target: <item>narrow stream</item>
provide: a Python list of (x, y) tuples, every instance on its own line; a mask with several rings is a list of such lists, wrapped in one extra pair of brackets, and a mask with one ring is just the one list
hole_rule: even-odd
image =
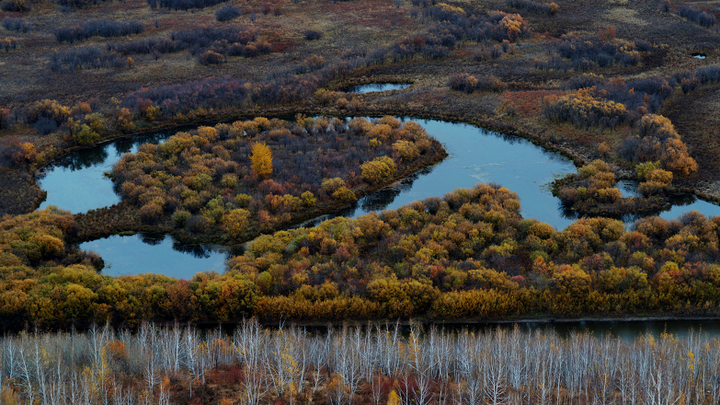
[(360, 94), (374, 92), (378, 92), (394, 90), (401, 90), (407, 88), (412, 85), (408, 83), (392, 84), (394, 83), (385, 83), (383, 84), (370, 84), (354, 86), (347, 89), (346, 92), (351, 93), (356, 93)]

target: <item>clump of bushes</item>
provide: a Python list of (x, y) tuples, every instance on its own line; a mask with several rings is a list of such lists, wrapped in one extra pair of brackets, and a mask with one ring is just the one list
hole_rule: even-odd
[(3, 28), (10, 31), (16, 31), (25, 33), (30, 31), (30, 24), (21, 18), (12, 18), (8, 17), (3, 19), (2, 24)]
[(81, 102), (72, 107), (63, 105), (54, 100), (45, 99), (36, 103), (26, 112), (25, 122), (34, 126), (39, 135), (45, 135), (58, 131), (68, 134), (73, 141), (78, 144), (89, 144), (99, 141), (102, 136), (115, 129), (122, 130), (129, 111), (121, 112), (114, 123), (109, 118), (98, 112), (93, 113), (89, 104)]
[[(615, 175), (609, 166), (601, 159), (579, 168), (577, 174), (571, 174), (553, 182), (552, 187), (553, 194), (559, 198), (566, 210), (581, 215), (595, 215), (618, 216), (658, 210), (668, 204), (663, 197), (672, 179), (672, 174), (659, 169), (643, 169), (642, 171), (645, 181), (640, 191), (646, 197), (642, 198), (623, 198), (620, 190), (616, 187), (617, 181)], [(663, 187), (659, 187), (661, 181), (667, 181)]]
[(678, 15), (704, 27), (711, 27), (717, 25), (717, 20), (714, 15), (702, 10), (697, 9), (687, 5), (683, 5), (676, 10)]
[(508, 40), (503, 40), (501, 44), (496, 44), (491, 47), (487, 48), (482, 48), (473, 52), (473, 59), (478, 62), (481, 62), (501, 58), (504, 54), (509, 53), (514, 53), (515, 48), (515, 44), (510, 43)]
[(709, 84), (720, 82), (720, 66), (716, 65), (702, 66), (693, 71), (679, 73), (674, 76), (674, 78), (679, 84), (684, 93), (688, 93), (694, 90), (700, 85)]
[(535, 13), (542, 13), (550, 15), (555, 15), (560, 7), (554, 2), (548, 4), (544, 3), (540, 3), (530, 0), (506, 0), (506, 4), (511, 7), (518, 9), (526, 10)]
[(427, 59), (437, 59), (445, 57), (460, 41), (471, 41), (482, 42), (488, 40), (515, 42), (522, 38), (528, 38), (532, 32), (526, 21), (518, 14), (505, 13), (500, 11), (494, 11), (486, 15), (472, 15), (461, 8), (442, 3), (422, 9), (422, 15), (425, 19), (436, 22), (424, 33), (405, 37), (387, 48), (382, 48), (371, 52), (367, 59), (368, 64), (385, 62), (386, 60), (399, 61), (421, 57)]
[(152, 9), (161, 8), (167, 8), (175, 10), (179, 10), (202, 9), (226, 2), (228, 0), (146, 0)]
[(6, 53), (10, 51), (10, 49), (18, 49), (16, 48), (20, 45), (20, 41), (16, 38), (14, 37), (3, 37), (5, 38), (0, 38), (0, 49), (4, 49)]
[(129, 54), (172, 53), (187, 50), (193, 55), (197, 56), (200, 63), (205, 64), (215, 64), (220, 63), (228, 57), (235, 56), (253, 57), (271, 52), (271, 45), (267, 42), (257, 40), (257, 34), (256, 30), (243, 26), (235, 25), (220, 27), (206, 27), (189, 30), (174, 31), (169, 38), (147, 39), (135, 41), (109, 44), (108, 49), (125, 55)]
[(206, 51), (198, 56), (198, 63), (205, 65), (215, 65), (223, 63), (225, 59), (224, 55), (213, 51)]
[(558, 98), (555, 102), (548, 104), (544, 112), (545, 116), (551, 121), (557, 123), (569, 122), (585, 128), (595, 126), (614, 128), (626, 121), (628, 117), (628, 112), (624, 105), (613, 101), (600, 98), (594, 86), (588, 89), (580, 89), (573, 95), (569, 95)]
[(597, 35), (586, 35), (564, 34), (555, 48), (556, 55), (552, 55), (547, 61), (535, 61), (536, 68), (544, 70), (561, 70), (566, 71), (572, 69), (579, 71), (586, 71), (598, 68), (617, 66), (625, 67), (638, 65), (641, 61), (641, 52), (648, 52), (652, 50), (650, 44), (642, 40), (631, 42), (615, 38), (615, 29), (610, 26), (599, 31)]
[(697, 170), (698, 166), (694, 159), (689, 154), (685, 145), (669, 119), (660, 115), (649, 114), (643, 117), (637, 124), (633, 136), (626, 139), (618, 150), (618, 154), (625, 159), (635, 162), (659, 161), (663, 168), (679, 175), (687, 175)]
[(39, 134), (45, 135), (56, 130), (59, 126), (64, 124), (71, 118), (72, 114), (71, 108), (63, 105), (54, 100), (45, 99), (34, 104), (27, 115), (27, 122), (34, 125)]
[(671, 185), (673, 177), (672, 172), (664, 170), (660, 168), (660, 161), (654, 162), (646, 162), (638, 164), (635, 169), (637, 175), (641, 182), (638, 187), (638, 191), (644, 196), (659, 195), (665, 194), (671, 191)]
[(7, 0), (0, 3), (0, 10), (8, 12), (26, 12), (31, 10), (31, 7), (28, 1), (24, 0)]
[(134, 34), (138, 34), (144, 32), (144, 25), (138, 21), (119, 22), (107, 20), (95, 20), (80, 25), (64, 27), (57, 29), (54, 33), (55, 37), (58, 42), (68, 42), (72, 43), (78, 41), (85, 40), (93, 36), (100, 36), (105, 38), (126, 36)]
[(323, 34), (321, 31), (315, 30), (307, 30), (305, 31), (304, 31), (303, 35), (305, 39), (310, 41), (314, 40), (318, 40), (322, 38)]
[(215, 14), (216, 20), (220, 22), (224, 22), (229, 21), (238, 17), (242, 14), (241, 10), (237, 7), (233, 5), (229, 4), (228, 5), (224, 5), (217, 10)]
[(73, 11), (77, 9), (83, 9), (103, 2), (108, 0), (51, 0), (55, 3), (61, 5), (61, 11), (66, 12)]
[(49, 67), (52, 72), (61, 73), (70, 73), (78, 69), (122, 68), (127, 65), (126, 59), (115, 53), (105, 51), (97, 47), (88, 47), (84, 48), (75, 48), (51, 54)]
[(572, 185), (563, 186), (559, 190), (559, 197), (564, 204), (577, 211), (588, 211), (588, 207), (600, 204), (612, 204), (622, 198), (620, 190), (615, 187), (617, 181), (614, 174), (610, 168), (604, 161), (597, 160), (589, 164), (578, 169), (578, 174), (571, 174), (565, 178), (565, 184), (572, 183)]
[(453, 90), (465, 92), (469, 94), (477, 90), (486, 91), (500, 92), (506, 89), (508, 85), (493, 75), (480, 75), (458, 74), (452, 74), (449, 79), (448, 86)]

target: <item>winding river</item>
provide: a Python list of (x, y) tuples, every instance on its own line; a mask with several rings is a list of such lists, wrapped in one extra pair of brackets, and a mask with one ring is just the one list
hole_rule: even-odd
[[(333, 216), (356, 217), (370, 212), (397, 208), (416, 200), (443, 195), (457, 188), (471, 187), (480, 182), (496, 182), (519, 194), (524, 218), (534, 218), (552, 225), (557, 229), (563, 229), (576, 219), (563, 213), (559, 200), (551, 195), (548, 185), (553, 179), (577, 171), (570, 159), (544, 149), (522, 138), (507, 136), (470, 125), (436, 120), (415, 120), (443, 144), (449, 155), (444, 161), (420, 171), (392, 185), (362, 198), (351, 207), (302, 224), (308, 226)], [(110, 142), (96, 147), (77, 151), (58, 160), (48, 167), (38, 179), (40, 186), (49, 193), (41, 208), (52, 204), (75, 213), (115, 204), (120, 201), (111, 181), (103, 174), (127, 152), (135, 152), (143, 142), (162, 142), (178, 130), (173, 130)], [(170, 238), (158, 239), (140, 235), (127, 236), (114, 236), (81, 244), (80, 248), (94, 250), (103, 257), (109, 267), (102, 272), (112, 275), (138, 274), (148, 272), (161, 273), (176, 277), (187, 278), (200, 271), (224, 271), (224, 261), (227, 254), (221, 247), (181, 246)], [(690, 197), (665, 212), (659, 213), (661, 217), (671, 219), (691, 210), (697, 210), (708, 216), (720, 215), (720, 206)], [(636, 185), (631, 182), (621, 182), (620, 187), (626, 197), (636, 194)]]

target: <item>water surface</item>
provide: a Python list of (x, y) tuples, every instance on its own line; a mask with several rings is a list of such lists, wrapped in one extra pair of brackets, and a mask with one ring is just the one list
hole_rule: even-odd
[(363, 93), (378, 92), (394, 90), (401, 90), (409, 87), (412, 85), (409, 83), (403, 83), (399, 84), (389, 83), (385, 83), (383, 84), (369, 84), (363, 85), (353, 86), (347, 89), (346, 92), (351, 93)]
[[(564, 213), (559, 200), (550, 193), (549, 185), (554, 179), (577, 171), (570, 159), (544, 149), (522, 138), (507, 136), (466, 124), (431, 120), (416, 120), (434, 137), (442, 143), (449, 155), (446, 159), (361, 199), (351, 207), (318, 218), (302, 225), (308, 226), (334, 216), (356, 217), (371, 212), (398, 208), (411, 202), (431, 197), (440, 197), (458, 188), (470, 188), (481, 182), (501, 184), (519, 195), (522, 217), (538, 219), (561, 231), (576, 219), (573, 215)], [(40, 186), (48, 192), (48, 198), (41, 208), (53, 204), (76, 213), (111, 205), (120, 201), (111, 181), (103, 175), (125, 152), (135, 152), (142, 142), (160, 142), (177, 132), (171, 131), (138, 138), (124, 139), (73, 153), (53, 163), (40, 181)], [(197, 271), (211, 270), (224, 271), (225, 253), (215, 252), (195, 257), (185, 252), (169, 239), (159, 242), (136, 236), (116, 236), (110, 238), (81, 244), (81, 248), (97, 251), (111, 266), (105, 274), (132, 274), (155, 272), (178, 277), (189, 277)], [(692, 210), (697, 210), (709, 216), (720, 215), (720, 206), (686, 196), (675, 200), (672, 208), (656, 214), (669, 220)], [(621, 182), (620, 187), (624, 196), (637, 196), (636, 185), (631, 182)], [(627, 224), (635, 218), (625, 218)]]
[(113, 183), (103, 174), (112, 170), (112, 166), (127, 152), (135, 153), (142, 143), (158, 143), (174, 135), (177, 131), (170, 131), (150, 135), (121, 139), (93, 147), (80, 150), (61, 157), (46, 167), (38, 179), (39, 186), (47, 192), (47, 199), (39, 206), (40, 210), (52, 204), (76, 214), (111, 205), (121, 202), (120, 196), (113, 189)]
[(189, 280), (195, 274), (201, 271), (214, 271), (221, 273), (225, 271), (225, 262), (228, 257), (227, 252), (215, 247), (207, 247), (196, 245), (181, 245), (168, 236), (150, 236), (137, 234), (130, 236), (113, 236), (80, 244), (79, 248), (85, 250), (91, 250), (99, 253), (105, 262), (105, 267), (101, 273), (115, 276), (148, 273), (158, 273)]

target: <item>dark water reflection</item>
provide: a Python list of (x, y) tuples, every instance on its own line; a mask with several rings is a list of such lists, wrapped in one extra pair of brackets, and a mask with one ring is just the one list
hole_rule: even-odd
[(169, 236), (159, 235), (136, 234), (129, 236), (114, 236), (80, 244), (80, 249), (95, 251), (103, 257), (106, 267), (101, 273), (115, 276), (148, 273), (159, 273), (178, 278), (190, 279), (195, 274), (201, 271), (214, 271), (221, 273), (225, 271), (225, 263), (229, 254), (229, 249), (213, 246), (191, 245), (181, 244)]
[[(471, 323), (445, 323), (441, 321), (429, 324), (419, 324), (414, 327), (423, 335), (427, 335), (433, 327), (440, 333), (455, 334), (468, 332), (478, 334), (494, 332), (499, 329), (511, 333), (517, 328), (522, 334), (543, 333), (555, 334), (562, 338), (568, 338), (574, 334), (581, 334), (588, 333), (598, 338), (610, 336), (627, 342), (631, 342), (640, 336), (649, 334), (658, 337), (663, 334), (668, 334), (678, 338), (684, 338), (702, 333), (714, 336), (720, 336), (720, 320), (710, 320), (690, 319), (688, 320), (611, 320), (555, 321), (551, 322), (535, 321)], [(397, 326), (400, 335), (408, 337), (412, 329), (407, 323), (397, 324), (393, 322), (383, 322), (379, 323), (360, 323), (354, 325), (365, 331), (371, 329), (375, 332), (379, 326), (381, 333), (387, 330), (394, 331)], [(341, 328), (343, 324), (301, 325), (282, 323), (282, 327), (296, 326), (307, 331), (312, 336), (326, 336), (330, 328)], [(223, 330), (231, 334), (238, 324), (223, 324)], [(203, 327), (208, 330), (216, 328), (218, 324), (207, 324)], [(273, 330), (281, 326), (272, 324), (264, 326)]]
[(643, 334), (651, 334), (657, 336), (664, 334), (671, 334), (677, 337), (685, 337), (691, 334), (706, 333), (716, 336), (720, 334), (720, 320), (708, 320), (690, 319), (688, 320), (592, 320), (570, 321), (539, 322), (527, 321), (514, 323), (510, 322), (502, 323), (456, 323), (438, 324), (437, 326), (449, 331), (457, 331), (467, 330), (477, 333), (493, 330), (498, 328), (510, 331), (517, 327), (523, 332), (527, 333), (538, 332), (550, 332), (555, 333), (562, 337), (568, 337), (574, 333), (590, 333), (598, 337), (608, 335), (630, 341)]
[(174, 134), (179, 130), (173, 130), (135, 137), (120, 139), (94, 147), (80, 150), (66, 155), (54, 161), (51, 165), (47, 166), (38, 179), (39, 186), (48, 193), (46, 200), (38, 207), (41, 209), (51, 205), (77, 213), (112, 205), (120, 202), (120, 198), (117, 193), (112, 182), (103, 173), (109, 172), (122, 155), (129, 152), (136, 153), (141, 143), (160, 143)]

